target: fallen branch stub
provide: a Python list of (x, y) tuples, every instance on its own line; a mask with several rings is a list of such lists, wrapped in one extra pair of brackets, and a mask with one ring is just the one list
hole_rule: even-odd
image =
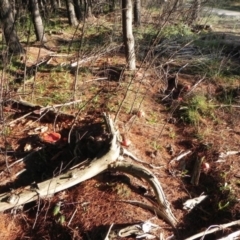
[(108, 115), (104, 114), (104, 119), (111, 136), (110, 147), (107, 153), (102, 156), (89, 161), (83, 166), (72, 169), (58, 176), (40, 183), (34, 188), (30, 186), (6, 193), (0, 194), (0, 211), (2, 211), (16, 207), (38, 199), (50, 196), (56, 193), (69, 188), (93, 177), (107, 170), (122, 171), (136, 177), (140, 177), (144, 179), (148, 182), (155, 192), (159, 211), (161, 217), (175, 228), (177, 223), (177, 222), (170, 208), (170, 205), (166, 199), (160, 183), (153, 173), (145, 167), (131, 164), (126, 162), (117, 161), (121, 152), (121, 148), (118, 141), (118, 132), (115, 128), (112, 119)]

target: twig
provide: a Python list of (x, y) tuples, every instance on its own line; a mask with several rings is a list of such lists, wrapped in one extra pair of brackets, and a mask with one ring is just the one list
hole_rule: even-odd
[(108, 78), (106, 77), (101, 77), (103, 78), (91, 79), (93, 80), (84, 81), (83, 84), (95, 81), (108, 80)]
[(185, 65), (180, 68), (176, 74), (176, 78), (178, 82), (178, 77), (181, 71), (186, 67), (188, 67), (186, 66), (190, 63), (186, 63)]
[[(83, 40), (85, 36), (86, 19), (85, 17), (84, 19), (81, 30), (81, 38), (79, 47), (77, 55), (76, 69), (74, 78), (73, 87), (72, 95), (72, 99), (75, 100), (77, 88), (77, 84), (79, 77), (79, 65), (81, 53), (82, 50)], [(74, 34), (76, 33), (79, 26), (80, 26), (80, 22), (79, 22)], [(69, 52), (70, 50), (70, 44), (69, 46)]]
[(138, 158), (133, 154), (131, 152), (124, 148), (120, 149), (122, 150), (122, 155), (125, 155), (129, 157), (135, 161), (149, 166), (156, 169), (161, 168), (161, 167), (153, 165), (154, 164), (150, 164), (143, 161)]
[(193, 152), (190, 150), (189, 150), (185, 152), (176, 157), (169, 162), (177, 161), (181, 160), (183, 158)]
[(76, 100), (69, 102), (61, 104), (52, 105), (52, 106), (43, 107), (39, 110), (42, 111), (48, 109), (54, 108), (53, 109), (60, 107), (68, 106), (79, 102), (82, 102), (81, 98), (80, 100)]
[(96, 52), (95, 55), (88, 57), (85, 58), (80, 60), (79, 58), (76, 62), (71, 63), (70, 67), (71, 66), (73, 68), (74, 68), (80, 65), (81, 64), (89, 62), (95, 60), (93, 59), (98, 59), (100, 57), (105, 55), (105, 54), (117, 49), (118, 48), (120, 47), (118, 46), (114, 46), (107, 49), (104, 49), (104, 52), (100, 52), (100, 53), (96, 55)]
[(40, 207), (40, 197), (38, 197), (38, 205), (36, 213), (36, 215), (33, 226), (32, 225), (32, 229), (34, 229), (39, 215)]
[(95, 99), (97, 95), (98, 96), (102, 91), (102, 89), (100, 89), (100, 91), (96, 94), (81, 107), (78, 111), (72, 123), (70, 130), (68, 134), (68, 143), (70, 143), (70, 139), (72, 131), (73, 131), (74, 125), (76, 122), (78, 117), (81, 112), (82, 109), (88, 104), (92, 101), (93, 101), (94, 97)]
[(55, 133), (56, 131), (56, 125), (57, 119), (60, 113), (60, 109), (62, 108), (59, 108), (56, 113), (55, 116), (53, 124), (53, 129)]
[(51, 53), (53, 54), (49, 54), (49, 56), (54, 57), (69, 57), (72, 56), (68, 53), (69, 54), (63, 54)]
[[(28, 56), (27, 58), (28, 51), (28, 47), (26, 48), (26, 49), (24, 61), (24, 69), (23, 84), (23, 94), (25, 94), (26, 81), (27, 71), (27, 64)], [(30, 46), (29, 45), (30, 38), (31, 32), (31, 24), (29, 24), (29, 26), (27, 38), (27, 46)]]
[(240, 220), (238, 220), (225, 224), (219, 225), (215, 225), (211, 227), (215, 227), (211, 229), (210, 230), (211, 226), (208, 229), (204, 231), (194, 235), (190, 237), (185, 239), (186, 240), (193, 240), (198, 238), (215, 232), (220, 231), (226, 228), (236, 225), (240, 225)]
[(227, 107), (240, 108), (240, 105), (236, 105), (232, 104), (234, 105), (228, 104), (221, 104), (219, 105), (209, 105), (212, 107), (218, 107), (222, 108), (223, 107)]
[(67, 225), (68, 227), (70, 225), (77, 211), (77, 208), (76, 208), (71, 217)]
[(70, 170), (81, 167), (82, 165), (84, 167), (88, 162), (89, 164), (91, 160), (89, 159), (88, 159), (84, 160), (84, 161), (77, 164), (70, 168)]
[[(38, 69), (38, 64), (35, 65), (34, 74), (34, 78), (32, 87), (31, 98), (33, 102), (33, 98), (35, 90), (37, 77)], [(40, 55), (42, 48), (39, 48), (38, 55), (37, 54), (37, 59), (36, 62), (37, 60), (37, 64), (40, 58)]]
[[(33, 151), (24, 157), (15, 161), (7, 166), (9, 167), (7, 168), (9, 169), (18, 163), (26, 161), (27, 157), (28, 158), (35, 153), (43, 149), (43, 147), (39, 147), (38, 149)], [(5, 169), (1, 172), (0, 173), (0, 174), (5, 171), (8, 170), (6, 169)]]
[(163, 131), (165, 128), (170, 119), (172, 118), (173, 114), (179, 106), (180, 104), (180, 102), (177, 102), (173, 107), (170, 113), (169, 114), (168, 118), (167, 119), (164, 123), (164, 125), (163, 125), (159, 134), (157, 138), (159, 139), (162, 135)]
[(21, 170), (15, 174), (15, 177), (17, 177), (24, 172), (28, 170), (24, 168), (24, 169)]
[(32, 114), (32, 112), (30, 112), (26, 114), (8, 123), (7, 125), (11, 125), (16, 122), (23, 119)]
[(193, 152), (191, 150), (187, 150), (189, 151), (184, 152), (171, 160), (170, 161), (168, 165), (169, 167), (169, 171), (172, 175), (176, 175), (175, 174), (173, 169), (171, 169), (172, 165), (173, 162), (177, 162), (181, 160), (183, 158)]
[[(125, 101), (127, 97), (128, 92), (132, 83), (134, 78), (132, 78), (129, 82), (128, 84), (122, 100), (115, 116), (114, 121), (115, 123), (117, 119), (120, 112), (122, 108), (123, 104)], [(127, 66), (125, 66), (125, 67), (122, 71), (122, 75), (120, 76), (122, 76)]]
[[(77, 100), (69, 102), (62, 104), (58, 104), (50, 106), (45, 107), (41, 107), (39, 110), (39, 112), (47, 111), (45, 113), (41, 115), (40, 119), (51, 109), (53, 109), (55, 112), (55, 108), (57, 108), (71, 105), (82, 101), (83, 100)], [(9, 125), (7, 126), (14, 124), (14, 123), (19, 121), (25, 118), (33, 113), (33, 111), (30, 112), (6, 124)], [(16, 103), (23, 104), (24, 106), (35, 107), (38, 105), (34, 105), (30, 103), (23, 101), (25, 102), (21, 101), (13, 101)], [(63, 114), (63, 113), (58, 110), (58, 114)]]
[(109, 228), (105, 238), (103, 239), (105, 240), (109, 240), (109, 237), (108, 237), (114, 224), (115, 223), (112, 223)]
[(205, 74), (203, 78), (202, 78), (196, 83), (194, 85), (186, 95), (187, 96), (191, 94), (202, 81), (205, 80), (206, 74)]

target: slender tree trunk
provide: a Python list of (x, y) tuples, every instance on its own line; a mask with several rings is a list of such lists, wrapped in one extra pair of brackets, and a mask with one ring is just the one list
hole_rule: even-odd
[(183, 7), (183, 0), (177, 0), (176, 6), (176, 10), (181, 10)]
[(62, 4), (61, 6), (61, 0), (57, 0), (58, 8), (61, 8)]
[(116, 3), (115, 0), (109, 0), (109, 11), (112, 12), (114, 11), (116, 7)]
[(91, 0), (84, 0), (85, 8), (85, 17), (87, 18), (91, 18), (93, 16), (92, 11), (92, 5)]
[(24, 50), (21, 45), (18, 38), (16, 30), (15, 31), (14, 20), (13, 15), (11, 7), (9, 0), (0, 0), (0, 19), (2, 23), (2, 26), (4, 35), (9, 52), (15, 54), (20, 54), (24, 52)]
[(193, 0), (192, 7), (192, 13), (191, 20), (191, 24), (197, 21), (199, 18), (201, 6), (201, 0)]
[(14, 1), (10, 1), (11, 6), (12, 10), (12, 14), (13, 14), (14, 21), (16, 21), (16, 2)]
[(14, 16), (14, 20), (17, 21), (19, 18), (21, 13), (23, 16), (24, 12), (24, 7), (22, 7), (22, 2), (20, 1), (15, 1), (14, 7), (15, 7), (14, 13), (15, 12)]
[(42, 20), (40, 13), (38, 4), (38, 0), (30, 0), (31, 8), (31, 12), (34, 25), (35, 32), (37, 41), (44, 42), (48, 41), (47, 40), (44, 32), (44, 28)]
[(68, 15), (69, 24), (73, 26), (77, 26), (78, 24), (78, 20), (77, 20), (74, 7), (73, 0), (66, 0), (66, 3)]
[(125, 54), (128, 66), (129, 66), (129, 70), (134, 70), (136, 69), (134, 43), (134, 37), (132, 31), (132, 15), (133, 9), (132, 4), (132, 0), (122, 0), (122, 20), (123, 36), (123, 40), (125, 47)]
[(20, 0), (19, 4), (21, 5), (23, 9), (27, 9), (28, 7), (28, 0)]
[[(40, 13), (42, 14), (44, 19), (48, 19), (49, 14), (49, 10), (48, 3), (44, 0), (38, 0), (38, 5)], [(31, 9), (30, 7), (30, 11), (32, 11)]]
[(79, 1), (77, 0), (73, 0), (74, 6), (75, 11), (77, 19), (80, 20), (82, 19), (82, 15), (81, 8), (79, 4)]
[(58, 10), (58, 5), (57, 0), (51, 0), (51, 4), (52, 10), (54, 13)]
[(140, 26), (141, 24), (141, 0), (134, 0), (134, 25), (136, 26)]
[[(38, 4), (40, 12), (43, 13), (44, 12), (44, 8), (43, 1), (42, 0), (38, 0)], [(30, 10), (31, 12), (31, 9)]]

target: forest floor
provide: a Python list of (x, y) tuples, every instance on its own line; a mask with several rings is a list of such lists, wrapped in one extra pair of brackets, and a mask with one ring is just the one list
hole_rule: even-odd
[[(173, 235), (182, 240), (206, 229), (210, 226), (232, 222), (240, 218), (240, 168), (239, 159), (240, 125), (239, 85), (240, 77), (239, 47), (240, 37), (236, 32), (239, 23), (232, 19), (215, 18), (211, 20), (212, 30), (198, 35), (197, 44), (181, 47), (174, 41), (168, 41), (171, 47), (176, 50), (175, 59), (158, 54), (159, 58), (153, 65), (149, 63), (158, 51), (147, 57), (144, 62), (137, 61), (137, 72), (123, 71), (125, 64), (125, 58), (121, 47), (114, 45), (113, 50), (102, 51), (97, 44), (109, 33), (100, 30), (109, 27), (106, 17), (88, 20), (92, 29), (99, 29), (99, 33), (89, 31), (88, 42), (93, 41), (96, 46), (86, 57), (82, 55), (79, 61), (84, 60), (78, 69), (71, 65), (78, 60), (77, 52), (66, 53), (82, 36), (78, 32), (73, 42), (73, 34), (66, 30), (48, 32), (48, 49), (40, 47), (36, 42), (27, 49), (27, 57), (22, 62), (14, 59), (12, 65), (6, 69), (1, 81), (7, 84), (5, 95), (7, 100), (4, 109), (5, 122), (0, 125), (2, 136), (0, 140), (0, 194), (10, 191), (18, 193), (26, 186), (49, 179), (65, 171), (79, 162), (96, 157), (104, 137), (103, 112), (107, 112), (116, 118), (115, 124), (123, 135), (132, 143), (126, 148), (143, 161), (158, 178), (169, 202), (172, 210), (179, 223), (177, 232), (153, 213), (123, 201), (134, 200), (149, 204), (155, 201), (153, 193), (148, 185), (143, 181), (126, 174), (106, 172), (73, 187), (49, 197), (0, 213), (0, 238), (9, 240), (24, 239), (104, 239), (111, 224), (115, 232), (127, 226), (144, 222), (149, 220), (160, 227), (153, 234), (159, 237), (161, 233), (168, 240)], [(203, 193), (207, 198), (191, 210), (184, 209), (183, 205), (186, 200), (201, 196)], [(56, 132), (61, 134), (61, 139), (54, 144), (46, 143), (43, 138), (45, 132)], [(200, 158), (202, 162), (199, 182), (192, 184), (192, 176), (195, 163)], [(236, 230), (234, 226), (207, 236), (203, 239), (217, 239)], [(53, 106), (64, 114), (47, 112), (43, 115), (38, 111), (44, 106)], [(123, 238), (111, 235), (108, 239), (135, 239), (135, 236)], [(55, 209), (61, 201), (60, 211), (54, 214)], [(186, 156), (176, 161), (177, 157), (187, 152)], [(28, 78), (23, 81), (24, 71), (27, 71)], [(56, 106), (66, 103), (74, 103), (69, 106)], [(140, 58), (143, 50), (138, 51)], [(8, 76), (14, 76), (11, 81)], [(124, 158), (130, 162), (134, 160)]]

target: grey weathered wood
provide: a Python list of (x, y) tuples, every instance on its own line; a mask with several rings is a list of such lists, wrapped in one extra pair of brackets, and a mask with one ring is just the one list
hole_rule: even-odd
[(51, 196), (56, 193), (69, 188), (91, 178), (108, 169), (108, 165), (116, 161), (120, 154), (120, 147), (117, 141), (117, 134), (119, 133), (114, 130), (112, 121), (110, 118), (109, 127), (113, 136), (111, 142), (110, 149), (106, 154), (99, 158), (95, 159), (82, 169), (82, 167), (67, 171), (67, 172), (51, 179), (45, 181), (38, 184), (38, 189), (32, 189), (30, 185), (20, 190), (16, 190), (17, 194), (14, 202), (12, 200), (10, 204), (8, 200), (15, 193), (6, 193), (0, 194), (0, 212), (11, 208), (17, 206), (33, 201), (39, 198), (43, 198), (49, 196)]
[(147, 181), (149, 184), (153, 189), (156, 196), (157, 204), (158, 202), (159, 215), (161, 215), (163, 219), (165, 219), (168, 223), (174, 227), (176, 227), (177, 221), (172, 212), (170, 208), (170, 204), (167, 200), (163, 190), (159, 181), (155, 175), (148, 169), (142, 166), (133, 164), (130, 163), (117, 161), (112, 164), (111, 163), (110, 169), (114, 169), (123, 172), (127, 173), (135, 177), (141, 178)]
[(74, 186), (99, 174), (107, 170), (121, 171), (132, 175), (133, 176), (143, 178), (148, 182), (155, 192), (157, 201), (158, 213), (162, 218), (172, 226), (176, 228), (177, 221), (171, 210), (160, 183), (156, 176), (148, 169), (140, 165), (136, 165), (121, 161), (117, 161), (121, 153), (121, 147), (118, 142), (118, 131), (115, 130), (113, 122), (109, 116), (105, 114), (104, 117), (106, 124), (112, 137), (109, 150), (106, 154), (91, 161), (89, 161), (84, 165), (68, 171), (65, 173), (53, 178), (40, 183), (33, 190), (31, 185), (24, 188), (18, 189), (14, 192), (11, 192), (0, 194), (0, 211), (2, 211), (16, 207), (38, 199), (54, 195), (56, 193)]
[(6, 199), (15, 193), (7, 193), (0, 194), (0, 211), (3, 211), (12, 208), (16, 206), (22, 205), (27, 203), (38, 199), (38, 197), (43, 198), (49, 196), (51, 196), (56, 193), (69, 188), (91, 178), (108, 169), (108, 165), (116, 161), (119, 156), (120, 152), (120, 147), (116, 148), (113, 148), (105, 155), (101, 158), (94, 160), (87, 166), (83, 169), (76, 168), (58, 176), (40, 183), (38, 185), (38, 189), (31, 189), (31, 185), (22, 189), (15, 191), (19, 193), (17, 193), (16, 200), (9, 204)]

